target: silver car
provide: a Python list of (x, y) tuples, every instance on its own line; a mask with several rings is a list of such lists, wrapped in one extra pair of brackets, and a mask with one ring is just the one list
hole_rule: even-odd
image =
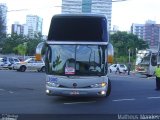
[(13, 69), (18, 71), (25, 72), (27, 70), (35, 70), (39, 72), (45, 72), (45, 64), (43, 60), (43, 59), (40, 61), (36, 61), (35, 58), (29, 58), (23, 62), (19, 62), (14, 64), (13, 67)]

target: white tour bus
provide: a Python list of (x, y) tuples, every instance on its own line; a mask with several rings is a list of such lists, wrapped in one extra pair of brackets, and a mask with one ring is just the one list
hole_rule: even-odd
[(46, 77), (46, 91), (47, 95), (60, 96), (96, 96), (98, 97), (109, 96), (111, 89), (111, 83), (107, 75), (108, 63), (112, 63), (113, 59), (113, 46), (109, 42), (109, 36), (107, 26), (107, 20), (105, 16), (100, 15), (82, 14), (78, 15), (68, 14), (66, 15), (62, 14), (53, 16), (52, 18), (47, 41), (38, 45), (36, 49), (36, 56), (37, 60), (41, 58), (41, 54), (42, 48), (45, 48), (45, 55)]

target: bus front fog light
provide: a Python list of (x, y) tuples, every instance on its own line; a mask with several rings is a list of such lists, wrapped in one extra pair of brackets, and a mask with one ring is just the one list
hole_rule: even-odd
[(101, 95), (105, 95), (107, 93), (105, 91), (101, 91)]
[(49, 94), (51, 92), (48, 90), (46, 90), (46, 93)]

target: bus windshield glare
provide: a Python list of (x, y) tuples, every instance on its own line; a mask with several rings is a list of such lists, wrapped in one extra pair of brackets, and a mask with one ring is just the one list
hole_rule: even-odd
[(136, 65), (141, 64), (149, 64), (151, 54), (147, 53), (138, 53), (136, 57), (137, 57), (136, 60)]
[(49, 45), (46, 54), (46, 63), (47, 69), (46, 74), (57, 75), (70, 76), (74, 75), (89, 76), (97, 76), (95, 75), (101, 76), (106, 74), (104, 69), (106, 65), (105, 60), (105, 52), (106, 46), (100, 45)]
[(150, 62), (152, 66), (156, 66), (157, 64), (157, 53), (153, 53), (149, 52), (150, 53), (138, 53), (137, 56), (136, 61), (136, 65), (141, 64), (150, 64)]

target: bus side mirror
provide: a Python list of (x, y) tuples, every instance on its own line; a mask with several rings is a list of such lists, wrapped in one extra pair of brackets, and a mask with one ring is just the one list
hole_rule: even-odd
[(107, 62), (109, 63), (113, 63), (113, 61), (114, 51), (113, 46), (110, 42), (107, 46)]
[(36, 48), (35, 60), (37, 61), (41, 61), (42, 57), (42, 49), (45, 44), (46, 43), (42, 42), (38, 44)]

